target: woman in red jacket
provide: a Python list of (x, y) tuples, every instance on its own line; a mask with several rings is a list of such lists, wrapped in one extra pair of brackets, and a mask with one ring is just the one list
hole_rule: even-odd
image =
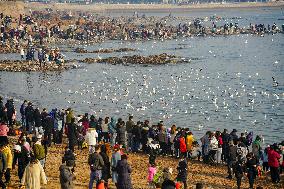
[(185, 139), (184, 135), (183, 137), (182, 135), (179, 140), (180, 140), (180, 151), (182, 155), (182, 157), (186, 158), (187, 150)]
[(268, 150), (268, 165), (270, 166), (271, 178), (273, 183), (279, 183), (280, 181), (279, 165), (280, 165), (279, 163), (280, 155), (277, 151), (276, 153), (277, 145), (275, 144), (271, 146)]

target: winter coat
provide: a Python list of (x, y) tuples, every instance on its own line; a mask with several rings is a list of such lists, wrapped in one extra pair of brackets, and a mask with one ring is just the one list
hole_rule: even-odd
[(8, 125), (2, 124), (0, 126), (0, 136), (7, 136), (8, 132), (9, 132), (9, 128), (6, 126)]
[(124, 160), (120, 160), (117, 165), (118, 180), (117, 185), (119, 189), (132, 189), (131, 176), (130, 174), (132, 170), (131, 169), (126, 159), (122, 159)]
[(121, 156), (120, 152), (116, 152), (112, 154), (111, 162), (112, 174), (112, 181), (115, 183), (117, 183), (118, 177), (117, 171), (116, 170), (118, 162), (119, 161), (121, 160)]
[(44, 147), (40, 142), (36, 142), (33, 147), (33, 151), (36, 158), (36, 159), (41, 160), (45, 158), (45, 151)]
[(116, 122), (114, 118), (111, 118), (111, 120), (109, 124), (108, 125), (108, 131), (112, 134), (116, 132)]
[(102, 171), (102, 178), (105, 182), (106, 181), (110, 178), (111, 178), (110, 171), (110, 163), (109, 158), (106, 153), (101, 152), (100, 154), (103, 159), (104, 163), (104, 165)]
[(280, 154), (278, 153), (274, 150), (270, 148), (269, 150), (268, 148), (268, 165), (271, 167), (277, 167), (275, 168), (279, 167), (279, 164)]
[(217, 150), (218, 148), (218, 142), (215, 136), (214, 136), (210, 139), (209, 150)]
[(28, 122), (33, 122), (34, 120), (34, 110), (32, 106), (27, 106), (25, 109), (25, 115)]
[(5, 105), (5, 106), (7, 109), (7, 116), (11, 117), (14, 113), (15, 115), (15, 109), (14, 105), (12, 101), (8, 101)]
[(158, 138), (160, 143), (161, 142), (166, 143), (167, 142), (167, 138), (166, 131), (162, 130), (158, 133)]
[(7, 160), (5, 154), (2, 152), (0, 152), (0, 173), (4, 173), (7, 168)]
[(94, 167), (90, 169), (93, 171), (98, 170), (102, 170), (104, 166), (104, 161), (101, 155), (96, 152), (91, 154), (90, 153), (88, 160), (88, 165), (89, 163), (90, 167)]
[(154, 167), (149, 167), (148, 170), (148, 182), (152, 182), (155, 174), (156, 174), (157, 169)]
[(190, 151), (192, 150), (192, 143), (194, 142), (194, 138), (193, 135), (187, 135), (186, 140), (187, 150)]
[(21, 184), (27, 186), (24, 188), (29, 189), (40, 189), (41, 187), (41, 183), (46, 184), (47, 184), (47, 179), (44, 171), (42, 166), (41, 165), (39, 161), (36, 162), (38, 163), (32, 163), (28, 164), (26, 168), (25, 169), (23, 177), (21, 181)]
[(124, 145), (126, 140), (126, 132), (125, 128), (126, 130), (125, 126), (121, 126), (117, 128), (117, 138), (118, 138), (117, 142), (120, 144)]
[(260, 141), (259, 140), (255, 140), (252, 145), (252, 153), (258, 158), (259, 158), (261, 150)]
[(87, 133), (85, 137), (85, 139), (88, 145), (91, 146), (95, 146), (97, 143), (98, 134), (95, 129), (90, 129)]
[(71, 170), (72, 168), (69, 167), (65, 165), (61, 165), (59, 169), (60, 171), (60, 179), (61, 189), (72, 189), (74, 188), (73, 184), (73, 180), (75, 180), (75, 177)]
[(41, 114), (39, 110), (37, 109), (35, 109), (34, 114), (35, 127), (39, 127), (42, 126), (41, 119)]
[(177, 178), (178, 181), (182, 181), (183, 182), (187, 180), (187, 161), (185, 160), (181, 161), (180, 161), (178, 166), (177, 169), (178, 173)]
[(126, 122), (126, 129), (127, 133), (131, 133), (133, 128), (135, 124), (132, 120), (130, 120)]
[(69, 140), (70, 143), (75, 144), (77, 143), (78, 134), (77, 131), (76, 127), (77, 127), (75, 123), (70, 123), (68, 126), (68, 132), (67, 136)]
[(7, 164), (7, 168), (12, 169), (13, 156), (12, 155), (11, 149), (7, 146), (5, 146), (2, 151), (6, 158)]
[(228, 160), (231, 161), (236, 161), (237, 159), (237, 146), (231, 145), (233, 146), (229, 146), (228, 153)]
[(187, 146), (186, 148), (185, 138), (184, 137), (180, 137), (179, 141), (180, 147), (180, 152), (183, 153), (187, 152)]
[(141, 130), (139, 126), (137, 125), (135, 125), (132, 130), (133, 140), (140, 141), (141, 137)]
[(66, 116), (66, 124), (70, 124), (71, 123), (71, 119), (74, 118), (73, 111), (71, 110)]

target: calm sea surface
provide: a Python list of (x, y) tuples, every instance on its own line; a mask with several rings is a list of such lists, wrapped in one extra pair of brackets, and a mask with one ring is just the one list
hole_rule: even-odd
[[(250, 131), (263, 135), (266, 143), (284, 141), (284, 34), (276, 34), (263, 37), (248, 35), (209, 37), (197, 37), (174, 40), (134, 42), (109, 41), (104, 43), (85, 47), (90, 50), (101, 48), (118, 48), (123, 47), (136, 48), (138, 52), (103, 54), (79, 54), (66, 52), (65, 56), (69, 59), (82, 59), (88, 57), (96, 57), (119, 56), (136, 54), (145, 55), (166, 53), (191, 59), (190, 63), (174, 65), (152, 66), (130, 66), (101, 64), (81, 64), (81, 68), (58, 73), (18, 73), (0, 72), (0, 95), (7, 97), (14, 97), (17, 110), (24, 99), (32, 100), (37, 107), (60, 108), (70, 107), (74, 108), (77, 114), (88, 113), (103, 117), (110, 116), (127, 118), (128, 114), (134, 114), (136, 120), (142, 120), (149, 119), (153, 124), (163, 119), (167, 127), (174, 123), (178, 126), (191, 128), (198, 138), (208, 130), (219, 130), (236, 128), (239, 132)], [(225, 18), (219, 23), (230, 22), (232, 17), (241, 17), (242, 19), (231, 21), (238, 22), (240, 26), (247, 26), (251, 23), (259, 23), (272, 24), (276, 22), (280, 27), (284, 22), (277, 19), (283, 17), (282, 8), (260, 8), (258, 9), (231, 9), (227, 10), (221, 9), (171, 12), (172, 16), (192, 18), (216, 15)], [(19, 54), (1, 54), (0, 59), (19, 59)], [(161, 12), (157, 13), (143, 12), (148, 16), (166, 16), (170, 12)], [(130, 13), (122, 13), (118, 11), (108, 15), (117, 16)], [(278, 83), (278, 87), (273, 81), (272, 76)], [(62, 45), (61, 49), (70, 47)]]

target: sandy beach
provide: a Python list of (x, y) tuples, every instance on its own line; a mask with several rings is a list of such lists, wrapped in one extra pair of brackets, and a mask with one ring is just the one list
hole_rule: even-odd
[[(198, 162), (197, 160), (193, 160), (188, 163), (188, 184), (190, 189), (195, 187), (196, 183), (200, 182), (203, 183), (206, 189), (217, 188), (224, 188), (228, 189), (237, 188), (235, 179), (230, 180), (226, 179), (227, 173), (227, 166), (213, 166), (207, 165), (202, 162)], [(64, 151), (64, 146), (58, 145), (50, 148), (49, 153), (47, 157), (46, 169), (46, 173), (49, 181), (47, 185), (41, 188), (46, 189), (51, 189), (49, 188), (60, 189), (59, 176), (59, 168)], [(129, 162), (133, 170), (131, 174), (134, 189), (147, 189), (148, 187), (147, 182), (148, 156), (143, 154), (129, 154)], [(87, 188), (89, 180), (89, 167), (87, 163), (88, 153), (86, 149), (82, 151), (76, 151), (77, 156), (75, 172), (77, 177), (75, 181), (75, 189), (83, 189)], [(174, 158), (168, 157), (157, 157), (157, 163), (158, 167), (163, 168), (168, 167), (173, 169), (172, 179), (175, 179), (177, 172), (176, 168), (178, 164), (178, 160)], [(266, 189), (276, 189), (284, 187), (283, 178), (281, 184), (275, 185), (270, 182), (270, 174), (259, 177), (256, 181), (255, 186), (261, 186)], [(11, 186), (9, 188), (15, 188), (19, 187), (17, 179), (16, 172), (14, 169), (13, 173)], [(244, 178), (242, 184), (242, 188), (247, 188), (249, 187), (247, 178)], [(114, 184), (109, 180), (110, 188), (115, 189)]]

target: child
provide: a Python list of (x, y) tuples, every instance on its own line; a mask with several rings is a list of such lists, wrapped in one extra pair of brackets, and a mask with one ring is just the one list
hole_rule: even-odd
[(177, 168), (178, 174), (176, 179), (178, 182), (182, 182), (184, 185), (184, 189), (187, 189), (187, 163), (186, 158), (182, 159), (181, 159), (179, 163)]
[(190, 159), (196, 159), (197, 158), (199, 162), (200, 160), (201, 154), (201, 150), (199, 145), (197, 141), (194, 141), (192, 145), (192, 150), (190, 154)]
[(154, 164), (150, 164), (149, 168), (148, 169), (148, 179), (149, 187), (150, 189), (154, 189), (156, 188), (154, 182), (153, 183), (154, 174), (155, 176), (157, 169), (156, 171), (156, 167), (155, 162)]

